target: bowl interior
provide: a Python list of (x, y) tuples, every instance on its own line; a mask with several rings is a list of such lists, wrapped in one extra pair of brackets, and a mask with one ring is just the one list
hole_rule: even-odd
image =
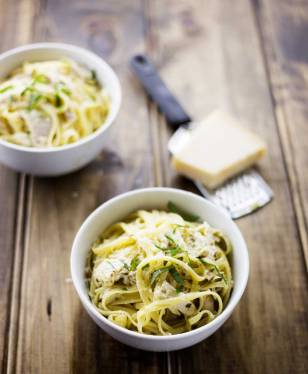
[(105, 229), (111, 224), (124, 218), (130, 213), (138, 209), (159, 209), (166, 210), (169, 201), (173, 202), (182, 208), (201, 217), (214, 227), (221, 229), (230, 239), (233, 245), (233, 250), (231, 256), (231, 264), (233, 273), (234, 287), (229, 301), (224, 311), (229, 308), (233, 309), (239, 300), (245, 288), (247, 281), (249, 269), (248, 255), (245, 243), (240, 232), (234, 222), (221, 210), (200, 196), (180, 190), (164, 188), (153, 188), (151, 189), (136, 190), (119, 196), (110, 200), (98, 208), (89, 216), (80, 229), (74, 241), (71, 257), (71, 268), (73, 281), (77, 291), (82, 301), (86, 306), (94, 311), (97, 316), (104, 318), (99, 314), (91, 303), (88, 297), (84, 276), (84, 272), (87, 254), (91, 245), (101, 233)]
[(69, 58), (85, 66), (90, 70), (95, 70), (97, 78), (100, 83), (105, 89), (111, 100), (110, 111), (103, 126), (99, 129), (94, 134), (104, 130), (114, 119), (119, 109), (121, 100), (121, 91), (118, 79), (114, 72), (106, 62), (93, 53), (85, 49), (68, 44), (56, 43), (35, 43), (37, 44), (28, 45), (16, 48), (8, 51), (0, 55), (0, 80), (5, 79), (7, 75), (24, 62), (29, 62), (42, 61), (65, 58)]

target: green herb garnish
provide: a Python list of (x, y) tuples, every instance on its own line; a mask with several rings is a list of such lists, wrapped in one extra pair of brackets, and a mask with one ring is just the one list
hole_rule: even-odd
[(171, 266), (166, 266), (168, 267), (164, 267), (156, 270), (152, 273), (150, 283), (151, 285), (155, 285), (156, 282), (158, 277), (159, 277), (162, 273), (167, 272), (173, 267)]
[(1, 94), (13, 88), (13, 85), (10, 85), (5, 87), (1, 89), (0, 90), (0, 94)]
[(170, 252), (168, 253), (172, 256), (174, 256), (179, 253), (183, 251), (177, 244), (174, 239), (167, 235), (164, 236), (169, 240), (169, 245), (171, 242), (171, 246), (166, 248), (164, 248), (156, 244), (154, 244), (156, 248), (157, 248), (165, 252)]
[(176, 242), (173, 238), (168, 235), (165, 235), (165, 236), (172, 245), (174, 247), (172, 247), (168, 249), (170, 252), (171, 256), (174, 256), (179, 253), (183, 251), (183, 250)]
[(56, 92), (55, 95), (55, 105), (58, 109), (59, 106), (60, 108), (62, 104), (62, 100), (58, 92)]
[(177, 224), (172, 224), (174, 227), (172, 233), (173, 231), (173, 235), (179, 227), (181, 227), (185, 228), (187, 226), (183, 225)]
[(227, 281), (225, 276), (223, 272), (220, 271), (217, 265), (212, 263), (212, 262), (209, 261), (199, 257), (198, 259), (205, 265), (207, 265), (212, 266), (220, 278), (221, 277), (224, 281), (226, 285), (227, 283)]
[(26, 87), (21, 93), (21, 96), (24, 96), (28, 91), (31, 92), (37, 91), (31, 86)]
[(95, 70), (91, 70), (91, 79), (96, 82), (97, 80), (97, 75)]
[(50, 79), (46, 76), (42, 74), (40, 74), (36, 76), (35, 77), (33, 81), (33, 84), (37, 83), (46, 84), (50, 83)]
[(123, 265), (125, 269), (129, 271), (130, 269), (131, 268), (127, 265), (128, 264), (124, 262)]
[(193, 268), (194, 266), (194, 265), (193, 261), (189, 258), (188, 263), (189, 266)]
[(174, 248), (164, 248), (159, 246), (155, 244), (154, 244), (157, 248), (165, 252), (169, 252), (171, 256), (174, 256), (182, 251), (183, 250), (179, 247), (178, 246)]
[(28, 108), (28, 110), (31, 110), (35, 108), (39, 102), (43, 97), (40, 93), (36, 92), (35, 92), (31, 94), (29, 103)]
[(174, 245), (177, 246), (177, 244), (173, 238), (166, 234), (165, 236), (168, 240), (170, 242)]
[(177, 255), (178, 253), (182, 252), (182, 249), (181, 248), (177, 246), (177, 247), (169, 249), (170, 255), (173, 256)]
[(184, 280), (175, 268), (176, 267), (171, 267), (170, 272), (170, 273), (175, 281), (176, 281), (181, 288), (182, 288), (184, 284)]
[(61, 89), (61, 93), (62, 92), (68, 96), (71, 96), (72, 92), (66, 87), (61, 87), (60, 91)]
[(137, 267), (140, 262), (140, 261), (138, 257), (139, 256), (135, 256), (132, 260), (130, 266), (130, 271), (135, 271)]
[(150, 284), (153, 285), (155, 285), (158, 278), (162, 273), (166, 272), (170, 272), (171, 275), (178, 285), (177, 289), (178, 289), (177, 293), (178, 292), (182, 291), (184, 284), (184, 280), (178, 272), (172, 264), (171, 266), (167, 266), (156, 270), (152, 273), (151, 278)]
[(173, 202), (169, 201), (167, 207), (170, 212), (175, 213), (179, 215), (185, 220), (191, 222), (195, 222), (200, 220), (200, 217), (196, 215), (189, 213), (175, 205)]
[(153, 245), (160, 250), (165, 251), (169, 250), (167, 249), (169, 248), (164, 248), (156, 244)]

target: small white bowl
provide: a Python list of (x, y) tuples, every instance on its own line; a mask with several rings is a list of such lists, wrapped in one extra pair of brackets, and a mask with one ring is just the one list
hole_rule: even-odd
[(108, 138), (106, 135), (112, 124), (119, 110), (121, 99), (121, 90), (119, 81), (116, 75), (109, 65), (99, 57), (93, 53), (85, 49), (68, 44), (56, 43), (38, 43), (23, 46), (10, 50), (0, 55), (0, 80), (2, 80), (13, 70), (24, 62), (40, 61), (64, 58), (69, 58), (84, 65), (90, 69), (95, 70), (98, 81), (103, 85), (111, 100), (111, 106), (110, 111), (103, 125), (94, 133), (72, 144), (51, 148), (38, 148), (16, 145), (0, 139), (0, 162), (14, 170), (40, 176), (54, 176), (68, 173), (81, 168), (95, 158), (105, 145)]
[[(229, 317), (242, 296), (247, 283), (249, 271), (249, 262), (248, 253), (244, 239), (236, 225), (222, 210), (203, 198), (193, 193), (171, 188), (148, 188), (137, 190), (120, 195), (108, 201), (96, 209), (84, 222), (76, 235), (71, 252), (71, 272), (74, 285), (83, 305), (90, 316), (103, 330), (122, 343), (145, 350), (156, 351), (171, 351), (189, 347), (205, 339), (215, 332)], [(233, 250), (231, 258), (231, 264), (233, 273), (234, 287), (230, 298), (224, 310), (218, 317), (208, 324), (195, 330), (180, 334), (168, 336), (157, 336), (145, 335), (125, 329), (111, 322), (103, 316), (99, 312), (89, 299), (85, 282), (85, 267), (87, 255), (92, 244), (101, 233), (105, 229), (111, 224), (124, 218), (130, 213), (138, 209), (149, 209), (153, 208), (166, 209), (169, 200), (185, 210), (199, 216), (214, 227), (220, 229), (227, 234), (233, 245)]]

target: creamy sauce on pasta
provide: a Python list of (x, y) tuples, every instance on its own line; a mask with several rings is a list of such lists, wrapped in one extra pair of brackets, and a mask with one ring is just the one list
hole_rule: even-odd
[(11, 73), (9, 77), (0, 84), (0, 138), (7, 141), (20, 145), (32, 147), (54, 147), (72, 143), (94, 132), (102, 126), (109, 112), (109, 99), (104, 90), (97, 81), (95, 72), (88, 69), (72, 60), (49, 61), (26, 63)]
[(223, 233), (204, 222), (190, 222), (183, 219), (179, 214), (155, 210), (151, 211), (139, 210), (122, 222), (117, 223), (108, 228), (94, 244), (90, 251), (86, 272), (89, 285), (89, 296), (102, 315), (120, 326), (145, 334), (164, 335), (183, 333), (207, 324), (219, 315), (228, 301), (233, 284), (231, 269), (228, 259), (231, 248), (229, 240)]

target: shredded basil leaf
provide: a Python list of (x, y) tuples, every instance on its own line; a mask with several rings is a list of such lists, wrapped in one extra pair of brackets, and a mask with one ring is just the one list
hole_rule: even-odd
[(173, 231), (173, 235), (179, 227), (180, 227), (184, 228), (188, 226), (177, 224), (172, 224), (174, 227), (172, 233)]
[(0, 94), (1, 94), (13, 88), (13, 85), (8, 85), (10, 86), (7, 86), (3, 88), (0, 90)]
[(45, 75), (44, 74), (40, 74), (36, 76), (33, 81), (33, 84), (37, 83), (46, 84), (50, 83), (50, 79)]
[(91, 70), (91, 78), (92, 80), (97, 81), (97, 75), (95, 70)]
[(71, 96), (72, 93), (71, 90), (70, 90), (66, 87), (61, 87), (61, 92), (62, 92), (68, 96)]
[(29, 104), (28, 106), (28, 110), (30, 110), (34, 109), (37, 105), (38, 103), (43, 97), (40, 93), (36, 92), (35, 92), (31, 94)]
[(200, 262), (206, 265), (212, 266), (215, 270), (219, 277), (221, 277), (224, 281), (226, 285), (227, 283), (227, 281), (224, 273), (220, 271), (216, 264), (212, 264), (214, 263), (208, 261), (203, 258), (199, 257)]
[(191, 222), (195, 222), (200, 220), (200, 217), (196, 215), (190, 213), (183, 210), (173, 203), (174, 202), (169, 201), (167, 207), (170, 212), (175, 213), (179, 215), (185, 220)]
[(183, 250), (176, 242), (173, 238), (168, 235), (165, 235), (168, 240), (172, 245), (174, 246), (168, 249), (170, 252), (171, 256), (175, 256), (177, 254), (181, 252), (183, 252)]
[(151, 285), (155, 285), (156, 282), (158, 278), (162, 273), (167, 272), (172, 268), (172, 266), (168, 266), (166, 267), (160, 268), (156, 270), (152, 273), (150, 283)]
[(177, 255), (178, 253), (182, 252), (182, 249), (181, 248), (177, 246), (177, 247), (169, 249), (170, 255), (173, 256)]
[(21, 96), (24, 96), (28, 91), (31, 92), (37, 91), (31, 86), (26, 87), (21, 93)]
[(177, 244), (173, 238), (166, 234), (165, 236), (168, 240), (168, 241), (177, 246)]
[(167, 251), (168, 249), (169, 248), (164, 248), (156, 244), (154, 244), (155, 247), (163, 251)]
[(189, 257), (188, 265), (193, 268), (194, 266), (193, 260), (192, 262), (190, 258)]
[(61, 107), (62, 103), (62, 100), (59, 94), (58, 93), (57, 91), (55, 94), (55, 106), (58, 107), (56, 108)]
[(184, 283), (184, 280), (175, 268), (176, 267), (171, 267), (170, 272), (170, 273), (174, 279), (179, 285), (179, 286), (183, 287)]
[(140, 261), (138, 257), (139, 256), (135, 256), (132, 260), (130, 266), (130, 271), (135, 271), (137, 267), (140, 262)]
[(174, 256), (179, 253), (183, 251), (182, 248), (180, 248), (174, 240), (174, 239), (167, 235), (165, 235), (165, 236), (172, 245), (171, 247), (164, 248), (156, 244), (154, 244), (157, 248), (165, 252), (170, 252), (168, 253), (172, 256)]

